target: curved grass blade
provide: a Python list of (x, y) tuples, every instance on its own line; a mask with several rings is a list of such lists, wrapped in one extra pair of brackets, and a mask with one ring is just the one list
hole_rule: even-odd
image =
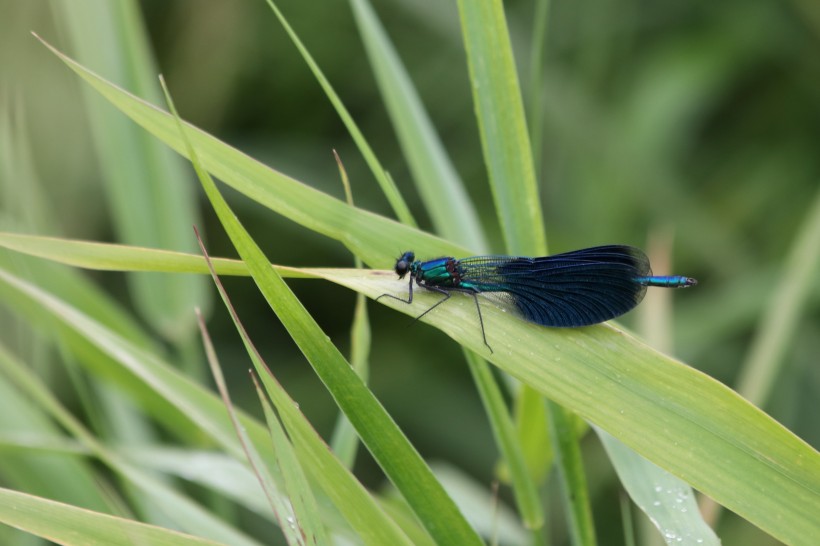
[[(283, 466), (279, 453), (293, 448), (289, 444), (285, 446), (273, 443), (275, 460), (271, 463), (272, 469), (267, 466), (240, 423), (231, 401), (215, 350), (201, 314), (197, 311), (198, 322), (207, 358), (218, 390), (230, 417), (232, 424), (252, 469), (268, 500), (269, 504), (289, 545), (303, 546), (308, 539), (311, 544), (317, 544), (317, 536), (322, 536), (324, 531), (319, 522), (314, 520), (315, 509), (306, 514), (301, 511), (305, 504), (299, 502), (306, 489), (295, 491), (288, 487), (286, 481), (291, 477), (303, 476), (300, 468)], [(277, 483), (282, 484), (282, 491), (287, 495), (287, 499), (280, 495)], [(202, 247), (202, 243), (197, 232), (197, 238)], [(307, 495), (313, 494), (307, 489)]]
[[(369, 378), (369, 361), (371, 341), (371, 332), (366, 297), (362, 294), (357, 294), (351, 328), (350, 351), (350, 361), (353, 368), (366, 384)], [(331, 446), (334, 452), (347, 468), (353, 468), (360, 441), (353, 426), (344, 414), (340, 412), (332, 435)], [(350, 206), (354, 206), (352, 192), (346, 171), (338, 155), (334, 150), (346, 196), (346, 201)], [(361, 269), (364, 265), (359, 257), (355, 255), (354, 264), (357, 269)]]
[[(124, 373), (110, 377), (122, 388), (138, 383), (151, 390), (165, 402), (157, 416), (158, 420), (167, 418), (169, 413), (180, 412), (187, 416), (186, 426), (190, 429), (191, 423), (239, 460), (244, 456), (219, 398), (185, 376), (155, 355), (134, 345), (110, 329), (50, 294), (0, 269), (0, 298), (12, 302), (17, 306), (36, 306), (40, 308), (38, 325), (70, 340), (71, 335), (80, 336), (95, 348), (111, 358), (110, 366), (121, 368)], [(310, 463), (309, 469), (328, 495), (356, 529), (366, 543), (375, 546), (386, 544), (404, 544), (402, 536), (362, 485), (335, 459), (291, 399), (292, 419), (300, 427), (299, 456)], [(266, 460), (273, 457), (268, 441), (269, 435), (264, 426), (239, 411), (241, 423)], [(228, 540), (232, 544), (244, 544), (242, 540)], [(146, 409), (154, 411), (154, 407), (147, 404)], [(12, 293), (18, 297), (10, 300)]]
[(137, 522), (60, 503), (50, 500), (6, 489), (0, 487), (0, 522), (43, 538), (63, 544), (82, 544), (86, 546), (108, 546), (142, 544), (186, 546), (217, 546), (223, 543)]
[[(345, 413), (374, 457), (391, 481), (403, 495), (429, 533), (441, 544), (481, 544), (481, 540), (435, 478), (429, 468), (380, 403), (352, 369), (276, 272), (228, 206), (210, 177), (201, 167), (198, 157), (182, 123), (177, 116), (176, 121), (199, 179), (220, 220), (263, 295), (340, 407)], [(166, 93), (172, 112), (176, 115), (170, 97)]]
[(580, 451), (579, 438), (576, 434), (573, 415), (559, 407), (554, 402), (547, 400), (550, 412), (549, 426), (557, 461), (556, 461), (561, 484), (566, 500), (567, 517), (573, 544), (589, 546), (595, 546), (597, 542), (584, 469)]
[(318, 81), (354, 140), (365, 159), (398, 218), (402, 223), (416, 228), (417, 224), (394, 182), (380, 163), (353, 119), (328, 81), (312, 57), (273, 1), (266, 0)]
[[(590, 417), (660, 466), (669, 469), (776, 536), (797, 538), (818, 533), (817, 523), (806, 514), (805, 507), (818, 504), (816, 453), (762, 413), (755, 413), (704, 376), (679, 374), (680, 365), (613, 329), (601, 326), (560, 333), (524, 326), (512, 320), (513, 328), (505, 327), (501, 314), (491, 314), (492, 326), (518, 343), (510, 355), (496, 355), (494, 360), (560, 402)], [(214, 154), (204, 163), (243, 192), (312, 229), (341, 240), (368, 263), (390, 264), (395, 253), (385, 242), (393, 236), (415, 246), (420, 255), (466, 255), (462, 252), (449, 250), (445, 242), (361, 211), (352, 211), (338, 201), (301, 186), (208, 137), (195, 132), (194, 139), (199, 151), (201, 144)], [(76, 69), (152, 130), (177, 147), (181, 147), (178, 135), (168, 125), (166, 115), (128, 96), (74, 64)], [(474, 315), (454, 303), (427, 319), (463, 344), (481, 351), (481, 341), (471, 327)], [(396, 286), (392, 275), (381, 272), (351, 278), (340, 273), (334, 278), (347, 285), (376, 296)], [(675, 393), (675, 402), (668, 402), (663, 395), (670, 384), (663, 379), (676, 380), (689, 395)], [(754, 480), (778, 492), (776, 500), (750, 485)], [(728, 457), (718, 462), (699, 446), (705, 446)], [(673, 428), (664, 420), (668, 411), (680, 417)], [(715, 414), (712, 404), (727, 404), (727, 411)], [(395, 308), (405, 312), (420, 312), (423, 308)], [(643, 402), (637, 406), (628, 404), (635, 396)], [(651, 445), (650, 438), (657, 438), (661, 434), (658, 445)], [(748, 426), (748, 430), (738, 430), (738, 422)], [(758, 444), (750, 435), (767, 440)], [(506, 361), (513, 356), (521, 359), (517, 362)], [(722, 461), (733, 461), (725, 469)], [(430, 300), (418, 298), (429, 306)], [(541, 362), (532, 360), (537, 353)], [(601, 409), (613, 412), (609, 417)], [(705, 387), (705, 397), (698, 397)]]
[(696, 544), (706, 546), (720, 546), (720, 540), (702, 518), (692, 490), (687, 484), (640, 456), (613, 437), (600, 429), (595, 428), (620, 479), (633, 501), (651, 520), (663, 537), (667, 544)]
[[(119, 240), (127, 244), (195, 252), (196, 248), (189, 236), (189, 226), (198, 222), (195, 197), (180, 159), (147, 135), (96, 94), (84, 88), (84, 97), (97, 158), (101, 169), (111, 214)], [(78, 58), (101, 73), (110, 74), (113, 81), (136, 92), (147, 100), (160, 100), (161, 94), (154, 79), (156, 71), (137, 5), (131, 2), (108, 2), (104, 0), (77, 2), (62, 0), (52, 3), (59, 14), (54, 20), (66, 33)], [(190, 310), (195, 306), (206, 307), (208, 301), (202, 279), (192, 276), (162, 276), (135, 274), (127, 276), (134, 303), (149, 324), (153, 325), (167, 338), (177, 343), (189, 343), (195, 339), (196, 325)]]
[[(232, 544), (248, 546), (258, 546), (258, 543), (224, 522), (181, 493), (128, 462), (121, 456), (104, 445), (57, 400), (53, 394), (29, 368), (11, 359), (3, 358), (3, 369), (18, 389), (22, 391), (46, 413), (73, 435), (88, 452), (96, 457), (136, 490), (146, 502), (150, 502), (165, 518), (188, 532), (201, 534)], [(71, 321), (72, 309), (34, 287), (0, 270), (0, 279), (17, 288), (50, 307), (58, 320)], [(82, 327), (87, 318), (77, 313), (72, 318)], [(90, 331), (89, 336), (99, 339), (102, 333)]]
[[(202, 131), (186, 124), (187, 132), (204, 168), (230, 186), (257, 202), (301, 225), (341, 242), (368, 265), (391, 266), (401, 249), (398, 245), (412, 244), (419, 253), (430, 254), (465, 255), (469, 253), (466, 249), (437, 237), (370, 212), (352, 207), (337, 199), (301, 183), (264, 165)], [(111, 84), (44, 42), (47, 47), (73, 70), (124, 113), (168, 145), (184, 155), (186, 148), (173, 119), (169, 114)]]
[[(459, 0), (458, 5), (473, 91), (473, 98), (480, 130), (485, 162), (489, 175), (491, 188), (505, 243), (506, 252), (513, 255), (546, 256), (547, 246), (532, 152), (514, 58), (505, 19), (503, 2), (499, 0), (476, 2)], [(563, 475), (577, 477), (582, 468), (580, 461), (571, 461), (569, 453), (560, 454), (557, 443), (553, 449), (562, 464), (566, 464)], [(528, 399), (537, 398), (527, 384), (516, 395), (523, 400), (516, 406), (523, 408), (539, 406)], [(577, 500), (588, 497), (586, 491), (573, 491), (567, 504), (581, 512), (586, 511)], [(531, 453), (540, 446), (534, 443), (542, 436), (534, 436), (530, 442), (528, 438), (519, 442), (524, 453)], [(535, 414), (518, 417), (546, 426), (544, 411), (536, 410)], [(548, 413), (562, 413), (557, 418), (563, 421), (570, 420), (563, 407), (547, 405)], [(584, 535), (592, 536), (595, 529), (588, 528)], [(576, 521), (586, 521), (579, 512)], [(531, 454), (529, 460), (536, 460)], [(573, 482), (574, 487), (581, 482)]]
[[(483, 312), (488, 340), (496, 350), (490, 360), (517, 378), (599, 426), (652, 461), (785, 542), (799, 543), (801, 537), (820, 535), (820, 524), (810, 507), (820, 505), (820, 456), (810, 446), (719, 382), (652, 349), (622, 331), (606, 325), (562, 331), (539, 327), (514, 319), (492, 306), (484, 305)], [(445, 332), (459, 343), (475, 351), (484, 351), (482, 336), (475, 323), (474, 303), (466, 298), (458, 298), (425, 317), (424, 321)], [(331, 269), (312, 269), (308, 272), (374, 298), (397, 288), (393, 272)], [(437, 300), (434, 295), (419, 292), (413, 305), (385, 302), (388, 306), (414, 317)], [(79, 322), (72, 318), (68, 323), (72, 328)]]
[(459, 176), (454, 167), (395, 49), (368, 0), (350, 0), (355, 19), (384, 101), (416, 185), (437, 233), (468, 248), (483, 252), (488, 250), (487, 244), (479, 218)]

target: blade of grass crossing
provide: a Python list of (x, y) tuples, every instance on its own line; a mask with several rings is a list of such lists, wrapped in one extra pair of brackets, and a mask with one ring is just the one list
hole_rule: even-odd
[[(531, 148), (514, 59), (501, 0), (474, 2), (459, 0), (458, 4), (473, 88), (473, 93), (486, 164), (490, 175), (490, 182), (508, 253), (523, 255), (545, 255), (547, 250)], [(565, 434), (561, 440), (553, 438), (554, 448), (563, 476), (571, 479), (566, 482), (568, 513), (576, 515), (570, 519), (576, 524), (576, 538), (594, 541), (594, 531), (589, 513), (587, 491), (574, 489), (585, 485), (579, 447), (568, 441), (574, 435), (570, 426), (562, 427)], [(568, 423), (572, 420), (567, 411), (555, 404), (547, 404), (551, 422)], [(526, 385), (518, 396), (531, 396)]]
[(667, 543), (695, 544), (707, 546), (719, 546), (721, 542), (701, 516), (692, 490), (686, 483), (641, 457), (610, 435), (594, 426), (620, 478), (630, 497), (651, 520)]
[(481, 544), (481, 540), (449, 497), (423, 460), (379, 402), (367, 388), (275, 271), (232, 212), (211, 179), (201, 167), (183, 126), (176, 114), (171, 101), (166, 92), (170, 108), (174, 114), (195, 169), (212, 204), (235, 247), (247, 265), (261, 292), (341, 408), (355, 426), (365, 444), (390, 479), (401, 492), (429, 533), (442, 544)]
[(368, 0), (349, 0), (372, 68), (416, 185), (433, 223), (435, 232), (470, 249), (475, 253), (485, 253), (488, 249), (482, 226), (474, 207), (419, 97), (407, 72), (387, 34)]
[(529, 117), (529, 128), (535, 174), (536, 180), (540, 180), (543, 164), (542, 148), (544, 129), (542, 97), (544, 92), (543, 73), (543, 61), (548, 27), (550, 4), (550, 0), (536, 0), (533, 27), (532, 44), (530, 54)]
[[(94, 93), (83, 89), (98, 159), (102, 170), (112, 217), (119, 239), (130, 244), (178, 250), (194, 250), (188, 228), (197, 221), (196, 201), (184, 173), (182, 161), (141, 131)], [(57, 24), (67, 31), (78, 57), (149, 100), (159, 100), (161, 95), (154, 79), (156, 72), (137, 4), (133, 2), (108, 2), (104, 0), (86, 0), (82, 2), (60, 0), (53, 3), (59, 14)], [(174, 276), (134, 274), (127, 276), (135, 304), (149, 323), (153, 325), (167, 338), (179, 344), (190, 342), (195, 331), (194, 318), (190, 311), (196, 305), (203, 306), (208, 304), (201, 278), (181, 275)]]
[[(398, 527), (379, 508), (371, 497), (349, 471), (327, 448), (320, 437), (298, 410), (298, 406), (287, 394), (275, 378), (250, 339), (229, 299), (203, 246), (202, 248), (210, 273), (241, 337), (248, 353), (266, 388), (268, 394), (274, 402), (293, 442), (295, 448), (299, 453), (299, 458), (313, 474), (315, 481), (321, 485), (340, 511), (346, 516), (353, 528), (357, 530), (366, 544), (377, 546), (384, 544), (406, 545), (410, 543)], [(203, 180), (203, 184), (213, 183), (209, 180)]]
[[(351, 330), (351, 348), (350, 361), (353, 368), (366, 384), (369, 376), (369, 359), (371, 340), (371, 332), (367, 309), (366, 297), (362, 294), (357, 294)], [(347, 417), (340, 412), (331, 440), (332, 449), (348, 468), (352, 468), (354, 463), (359, 444), (359, 439), (354, 428)], [(334, 149), (334, 155), (338, 165), (348, 205), (354, 206), (352, 192), (346, 171), (338, 155)], [(358, 256), (354, 256), (354, 264), (357, 269), (361, 269), (364, 265)]]
[(506, 251), (513, 255), (546, 255), (546, 240), (527, 127), (514, 59), (501, 0), (487, 0), (479, 2), (459, 0), (458, 4), (480, 134), (492, 192), (504, 239)]
[[(241, 337), (256, 370), (260, 373), (271, 397), (276, 401), (280, 414), (286, 422), (289, 434), (293, 440), (293, 447), (298, 453), (298, 460), (314, 475), (315, 483), (320, 484), (339, 510), (360, 534), (365, 544), (379, 546), (383, 544), (408, 545), (406, 538), (390, 519), (381, 511), (372, 498), (346, 468), (332, 454), (306, 419), (298, 410), (298, 406), (285, 392), (272, 375), (248, 336), (234, 309), (205, 249), (201, 246), (210, 273)], [(280, 482), (285, 480), (278, 464), (274, 463), (270, 468)], [(290, 514), (290, 507), (281, 507), (278, 500), (274, 499), (279, 508), (275, 510), (279, 514)], [(293, 519), (286, 515), (283, 529), (292, 530)], [(244, 445), (252, 445), (243, 432), (244, 427), (236, 427), (243, 439)], [(272, 493), (276, 486), (265, 488), (266, 493)], [(314, 511), (311, 507), (308, 516), (312, 516)], [(256, 468), (263, 468), (258, 462)], [(252, 376), (255, 383), (257, 376)]]
[[(296, 509), (295, 503), (286, 502), (279, 493), (279, 488), (274, 479), (273, 474), (277, 477), (280, 483), (285, 481), (284, 473), (277, 460), (271, 473), (266, 466), (244, 429), (240, 424), (233, 407), (215, 350), (201, 314), (197, 309), (197, 317), (205, 351), (215, 382), (231, 420), (232, 424), (253, 471), (263, 490), (271, 508), (287, 541), (291, 546), (304, 544), (303, 536), (296, 528), (294, 522), (299, 521), (301, 525), (302, 519), (295, 515)], [(306, 532), (304, 537), (316, 537), (312, 532)], [(293, 493), (285, 487), (281, 487), (289, 496)], [(277, 446), (273, 443), (275, 457), (277, 452)], [(197, 233), (200, 246), (204, 249), (202, 242)]]
[(509, 467), (513, 483), (513, 491), (525, 526), (531, 529), (539, 529), (544, 523), (543, 510), (535, 483), (530, 478), (523, 455), (516, 440), (515, 426), (508, 411), (500, 389), (487, 363), (482, 359), (473, 353), (465, 351), (470, 369), (491, 421), (491, 425), (496, 443), (500, 448)]
[[(272, 169), (189, 124), (185, 124), (188, 129), (188, 136), (195, 145), (204, 168), (233, 188), (266, 207), (307, 228), (341, 242), (370, 266), (392, 266), (396, 254), (395, 241), (401, 241), (413, 246), (419, 255), (443, 255), (460, 256), (470, 254), (463, 247), (376, 214), (349, 206), (343, 202)], [(122, 90), (90, 71), (41, 40), (62, 61), (124, 113), (181, 154), (186, 154), (186, 147), (172, 116)]]
[(3, 488), (0, 488), (0, 522), (48, 540), (63, 544), (82, 544), (86, 546), (106, 546), (124, 544), (171, 544), (179, 546), (218, 546), (223, 543), (108, 515)]
[(570, 532), (573, 539), (573, 543), (579, 546), (593, 546), (597, 543), (592, 515), (580, 453), (580, 448), (572, 414), (551, 401), (547, 401), (550, 411), (550, 435), (553, 440), (562, 487), (564, 491), (570, 525)]
[(525, 459), (530, 477), (537, 484), (543, 484), (553, 463), (553, 450), (549, 434), (548, 415), (544, 397), (532, 389), (522, 387), (516, 395), (514, 413), (517, 433)]
[[(30, 369), (12, 359), (3, 359), (3, 369), (13, 380), (18, 389), (24, 392), (95, 456), (129, 484), (134, 487), (174, 524), (188, 532), (205, 535), (229, 544), (249, 546), (259, 546), (259, 543), (224, 522), (178, 491), (126, 461), (119, 455), (104, 445), (56, 399), (54, 395)], [(106, 336), (101, 328), (95, 332), (90, 320), (56, 300), (45, 302), (52, 307), (57, 317), (76, 327), (87, 330), (89, 335), (100, 338)], [(48, 300), (50, 296), (0, 270), (0, 279), (16, 287), (35, 299)], [(119, 346), (120, 354), (126, 355), (130, 348), (126, 344)], [(135, 354), (128, 354), (127, 358), (136, 358)], [(116, 334), (109, 333), (113, 339)]]
[(417, 226), (415, 220), (395, 184), (380, 163), (353, 119), (315, 61), (273, 1), (266, 0), (321, 86), (354, 140), (369, 166), (387, 199), (400, 221), (405, 224), (413, 227)]

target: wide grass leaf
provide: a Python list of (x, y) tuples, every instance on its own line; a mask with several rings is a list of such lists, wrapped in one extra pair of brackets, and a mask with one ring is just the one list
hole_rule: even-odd
[[(205, 192), (234, 246), (246, 264), (261, 293), (282, 322), (334, 399), (353, 425), (370, 452), (392, 482), (402, 494), (428, 532), (441, 544), (481, 544), (480, 539), (433, 475), (429, 468), (383, 407), (276, 272), (225, 201), (209, 174), (201, 166), (198, 155), (179, 118), (175, 118), (187, 151)], [(261, 369), (262, 379), (269, 377)], [(271, 385), (270, 391), (275, 391), (277, 386)]]
[[(816, 451), (719, 382), (651, 349), (620, 330), (605, 325), (569, 330), (555, 330), (524, 323), (485, 305), (488, 342), (496, 349), (490, 360), (526, 383), (604, 429), (658, 465), (666, 469), (780, 539), (796, 543), (808, 536), (820, 536), (820, 525), (812, 507), (820, 506), (820, 462)], [(206, 168), (245, 194), (302, 225), (341, 241), (370, 265), (392, 266), (397, 245), (414, 245), (418, 256), (460, 255), (458, 247), (421, 232), (349, 206), (267, 168), (202, 132), (190, 130), (192, 140)], [(177, 149), (185, 147), (168, 115), (131, 96), (64, 57), (64, 61), (137, 122)], [(472, 306), (455, 300), (424, 319), (463, 345), (480, 353), (484, 350)], [(389, 272), (354, 273), (335, 270), (326, 277), (372, 297), (403, 288)], [(415, 316), (435, 299), (420, 293), (417, 306), (385, 301), (390, 306)]]
[[(702, 373), (648, 347), (624, 331), (606, 325), (566, 330), (544, 328), (515, 319), (493, 305), (482, 305), (488, 341), (496, 351), (486, 358), (527, 384), (600, 427), (658, 465), (785, 542), (799, 544), (805, 542), (805, 537), (820, 536), (820, 525), (814, 508), (820, 504), (820, 456), (813, 448), (724, 385)], [(440, 329), (459, 343), (479, 353), (485, 350), (472, 299), (456, 297), (422, 320)], [(336, 269), (305, 269), (304, 275), (319, 276), (374, 298), (383, 293), (405, 289), (391, 272)], [(388, 301), (384, 303), (413, 317), (434, 303), (437, 296), (420, 291), (411, 305)]]
[(155, 546), (216, 546), (222, 543), (177, 532), (64, 504), (23, 493), (0, 488), (0, 522), (60, 544), (90, 546), (128, 546), (136, 544), (149, 544)]
[(507, 252), (514, 255), (544, 255), (547, 251), (541, 208), (520, 88), (504, 12), (502, 0), (487, 0), (479, 2), (459, 0), (458, 4), (471, 80), (476, 113), (478, 119), (485, 162)]

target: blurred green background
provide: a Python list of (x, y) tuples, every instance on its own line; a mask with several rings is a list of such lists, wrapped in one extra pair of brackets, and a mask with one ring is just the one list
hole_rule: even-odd
[[(820, 192), (820, 3), (810, 0), (744, 2), (597, 0), (582, 2), (552, 0), (543, 71), (543, 141), (540, 168), (541, 199), (552, 253), (608, 243), (632, 244), (656, 253), (655, 272), (691, 275), (701, 280), (697, 289), (675, 294), (672, 352), (682, 360), (732, 386), (762, 329), (761, 320), (787, 270), (787, 260)], [(390, 209), (336, 113), (267, 5), (263, 1), (154, 0), (139, 2), (153, 54), (185, 119), (258, 159), (318, 189), (344, 198), (332, 149), (337, 150), (349, 174), (356, 205), (389, 216)], [(6, 112), (0, 120), (29, 143), (32, 171), (24, 178), (0, 155), (0, 229), (102, 241), (118, 241), (90, 131), (80, 81), (30, 35), (32, 30), (72, 56), (72, 44), (60, 26), (60, 2), (0, 0), (0, 104)], [(489, 427), (459, 349), (438, 332), (372, 304), (371, 385), (424, 457), (453, 463), (483, 483), (490, 483), (497, 458)], [(503, 248), (484, 169), (455, 2), (433, 0), (373, 0), (373, 4), (401, 56), (483, 220), (495, 252)], [(347, 2), (282, 0), (279, 5), (345, 103), (425, 229), (431, 229), (387, 115)], [(815, 282), (779, 357), (782, 364), (763, 409), (814, 446), (820, 446), (817, 402), (820, 398), (820, 283)], [(308, 417), (323, 434), (331, 433), (336, 408), (249, 279), (225, 281), (253, 338)], [(309, 232), (227, 189), (233, 207), (274, 264), (349, 267), (353, 260), (341, 245)], [(293, 281), (289, 283), (334, 342), (347, 352), (354, 294), (319, 281)], [(247, 376), (244, 352), (224, 311), (219, 306), (208, 321), (219, 351), (234, 395), (247, 410), (260, 413)], [(618, 484), (595, 437), (584, 442), (597, 522), (607, 530), (618, 524)], [(505, 1), (522, 86), (528, 90), (533, 1)], [(719, 532), (726, 544), (774, 542), (742, 521), (726, 515)], [(235, 255), (201, 195), (196, 194), (211, 255)], [(129, 308), (134, 300), (121, 273), (88, 273)], [(29, 352), (12, 311), (2, 309), (0, 338)], [(356, 467), (366, 484), (378, 488), (383, 478), (365, 454)], [(638, 310), (622, 321), (639, 330)], [(192, 172), (186, 170), (192, 191), (200, 192)], [(408, 249), (396, 240), (396, 254)]]

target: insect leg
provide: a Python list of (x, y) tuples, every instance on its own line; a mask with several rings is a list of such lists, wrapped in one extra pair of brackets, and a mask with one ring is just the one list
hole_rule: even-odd
[(483, 341), (492, 354), (494, 352), (492, 348), (488, 343), (486, 338), (485, 327), (484, 329), (483, 319), (478, 298), (478, 292), (472, 291), (469, 293), (473, 296), (476, 306), (479, 320), (482, 333)]
[(446, 301), (451, 297), (451, 293), (448, 291), (437, 287), (429, 286), (424, 286), (426, 289), (440, 293), (444, 295), (444, 297), (436, 303), (414, 319), (414, 322), (420, 319), (428, 313)]
[(413, 300), (413, 279), (411, 276), (409, 284), (409, 296), (407, 300), (401, 298), (387, 293), (385, 293), (377, 297), (374, 301), (377, 301), (383, 297), (388, 297), (402, 302), (407, 304), (411, 304)]

